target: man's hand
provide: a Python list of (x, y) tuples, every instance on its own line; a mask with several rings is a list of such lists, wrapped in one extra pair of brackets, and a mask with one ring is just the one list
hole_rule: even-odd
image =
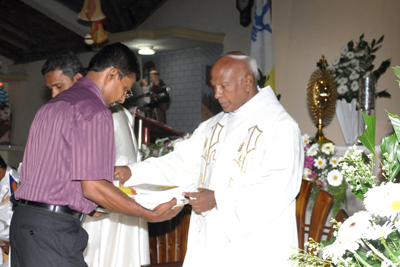
[(215, 195), (214, 196), (214, 191), (202, 188), (198, 188), (199, 193), (195, 192), (185, 192), (182, 194), (186, 197), (187, 197), (191, 198), (189, 202), (193, 209), (196, 213), (200, 213), (206, 211), (208, 211), (214, 208), (216, 204)]
[(177, 202), (175, 198), (170, 201), (166, 203), (158, 205), (154, 210), (152, 210), (154, 218), (146, 219), (150, 222), (161, 222), (163, 221), (172, 219), (174, 217), (182, 210), (183, 206), (181, 206), (177, 207), (173, 209), (171, 208), (177, 204)]
[(131, 176), (132, 175), (131, 172), (130, 168), (126, 166), (117, 166), (115, 167), (114, 168), (114, 178), (119, 179), (119, 186), (121, 186), (121, 188), (124, 184)]

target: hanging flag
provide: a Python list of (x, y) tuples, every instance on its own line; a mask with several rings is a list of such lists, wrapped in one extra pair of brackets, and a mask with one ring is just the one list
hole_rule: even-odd
[(9, 175), (10, 191), (12, 195), (17, 189), (19, 185), (15, 179), (11, 176), (11, 174)]
[(259, 68), (261, 70), (262, 74), (266, 76), (265, 86), (270, 85), (275, 92), (275, 80), (274, 69), (273, 48), (272, 33), (271, 24), (271, 0), (257, 0), (255, 10), (254, 21), (252, 33), (251, 44), (250, 56), (256, 60)]

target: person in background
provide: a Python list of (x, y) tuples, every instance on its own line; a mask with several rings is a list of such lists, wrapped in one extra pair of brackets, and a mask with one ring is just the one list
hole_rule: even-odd
[[(98, 214), (88, 215), (84, 217), (82, 227), (88, 232), (89, 238), (87, 247), (84, 252), (85, 261), (90, 267), (116, 266), (137, 267), (150, 263), (149, 250), (149, 242), (147, 221), (139, 217), (132, 217), (115, 213), (111, 213), (99, 217)], [(45, 62), (41, 72), (44, 74), (47, 86), (51, 85), (53, 98), (63, 91), (68, 89), (83, 75), (77, 75), (83, 72), (83, 66), (77, 57), (70, 51), (53, 56)], [(115, 166), (123, 166), (137, 161), (137, 145), (135, 136), (133, 130), (133, 116), (121, 105), (117, 105), (110, 108), (113, 117), (114, 129), (115, 153)], [(73, 79), (65, 74), (71, 75), (76, 72)], [(118, 186), (118, 181), (114, 181), (114, 185)]]
[[(164, 93), (154, 94), (151, 98), (150, 103), (147, 104), (148, 107), (151, 108), (151, 118), (152, 118), (160, 122), (165, 124), (167, 123), (166, 114), (166, 110), (169, 108), (170, 104), (170, 100), (169, 93), (167, 92), (162, 92)], [(162, 89), (166, 87), (165, 83), (160, 79), (159, 80), (159, 75), (158, 71), (154, 70), (153, 70), (149, 72), (150, 86), (150, 92), (153, 92)]]
[(120, 43), (114, 43), (104, 47), (91, 58), (86, 76), (81, 78), (70, 88), (64, 91), (41, 107), (37, 113), (31, 126), (24, 155), (19, 188), (13, 195), (17, 204), (12, 219), (10, 229), (10, 241), (12, 253), (12, 266), (87, 266), (82, 255), (88, 240), (87, 232), (81, 227), (81, 215), (92, 213), (98, 205), (108, 210), (126, 215), (143, 217), (149, 221), (161, 221), (170, 219), (178, 214), (182, 208), (171, 209), (176, 203), (176, 199), (160, 205), (153, 210), (146, 210), (112, 184), (113, 178), (115, 149), (112, 116), (108, 107), (124, 102), (126, 94), (140, 75), (139, 64), (135, 55), (129, 48)]
[(4, 263), (0, 266), (9, 266), (8, 258), (9, 252), (9, 244), (7, 241), (9, 238), (9, 227), (13, 212), (13, 206), (10, 200), (11, 195), (17, 188), (19, 181), (19, 174), (16, 170), (11, 167), (7, 165), (3, 158), (0, 155), (0, 200), (1, 198), (0, 207), (0, 244), (2, 252), (0, 258), (0, 262)]
[(143, 183), (182, 185), (189, 183), (196, 183), (199, 192), (186, 192), (182, 194), (190, 199), (189, 203), (192, 207), (187, 250), (183, 265), (187, 267), (220, 266), (292, 266), (288, 259), (293, 252), (291, 246), (297, 247), (298, 243), (295, 211), (296, 207), (296, 197), (300, 189), (303, 170), (304, 157), (301, 134), (297, 123), (287, 112), (278, 101), (271, 87), (257, 89), (258, 67), (254, 59), (237, 52), (220, 57), (213, 66), (211, 73), (216, 98), (222, 107), (223, 111), (199, 125), (190, 139), (177, 143), (173, 152), (162, 157), (150, 159), (124, 167), (116, 167), (114, 175), (120, 177), (120, 182), (126, 186)]
[(84, 69), (80, 61), (72, 51), (65, 51), (65, 52), (55, 55), (47, 60), (42, 67), (41, 71), (45, 78), (46, 82), (46, 86), (51, 90), (53, 98), (63, 91), (71, 87), (79, 78), (83, 77), (84, 73)]

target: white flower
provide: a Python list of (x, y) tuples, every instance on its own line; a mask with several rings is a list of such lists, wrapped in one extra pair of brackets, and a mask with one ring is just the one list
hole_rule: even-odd
[(372, 214), (378, 216), (384, 216), (394, 218), (399, 214), (400, 210), (400, 184), (389, 182), (386, 184), (372, 188), (364, 195), (365, 197), (364, 204), (366, 209)]
[(327, 66), (326, 69), (331, 72), (334, 72), (335, 70), (336, 69), (332, 66)]
[(358, 91), (359, 87), (359, 85), (357, 81), (353, 81), (351, 85), (351, 90), (355, 92), (356, 91)]
[(336, 187), (340, 185), (341, 185), (342, 181), (343, 181), (343, 177), (340, 171), (338, 170), (332, 170), (332, 171), (328, 173), (327, 180), (329, 184), (330, 185)]
[(319, 147), (320, 146), (316, 143), (312, 145), (311, 146), (306, 152), (306, 155), (309, 156), (315, 156), (317, 154)]
[(168, 140), (170, 139), (167, 137), (166, 138), (158, 139), (155, 141), (156, 144), (161, 142), (162, 143), (163, 143)]
[(338, 161), (337, 157), (332, 157), (330, 160), (330, 162), (331, 166), (335, 168), (336, 167), (338, 166), (339, 160)]
[(345, 246), (340, 242), (337, 239), (334, 243), (328, 246), (323, 249), (323, 258), (325, 259), (328, 257), (332, 259), (332, 260), (335, 264), (337, 263), (339, 258), (341, 258), (344, 254), (346, 250), (346, 246)]
[(320, 157), (316, 158), (318, 159), (314, 159), (314, 166), (318, 168), (319, 169), (324, 169), (326, 166), (326, 160), (324, 158)]
[(302, 134), (302, 138), (304, 147), (310, 142), (310, 136), (308, 134), (304, 134), (303, 136)]
[(347, 85), (341, 84), (343, 85), (341, 85), (337, 88), (337, 92), (340, 94), (346, 94), (344, 93), (348, 92), (348, 88)]
[(358, 52), (354, 55), (357, 57), (361, 57), (365, 55), (365, 54), (364, 50), (362, 50)]
[(311, 174), (313, 172), (308, 168), (304, 168), (303, 173), (303, 174), (307, 176)]
[(388, 235), (394, 231), (394, 226), (391, 222), (387, 221), (384, 225), (378, 225), (375, 223), (373, 223), (372, 227), (370, 227), (364, 236), (368, 239), (376, 240), (382, 237), (385, 239), (386, 239)]
[(354, 58), (355, 54), (354, 56), (354, 52), (351, 51), (347, 53), (346, 56), (349, 60), (350, 59)]
[(355, 73), (357, 72), (352, 72), (350, 76), (349, 75), (350, 80), (355, 80), (359, 78), (359, 74)]
[(326, 143), (322, 145), (321, 150), (322, 152), (326, 154), (330, 154), (334, 152), (335, 146), (334, 147), (333, 143)]
[(340, 58), (339, 57), (335, 57), (332, 63), (334, 65), (338, 65), (340, 61)]
[(350, 61), (351, 63), (352, 64), (355, 66), (359, 66), (359, 60), (355, 58), (354, 58)]
[(341, 55), (345, 56), (348, 52), (349, 50), (347, 45), (345, 46), (341, 49)]
[(339, 79), (338, 82), (340, 84), (346, 84), (348, 81), (349, 80), (345, 77), (343, 77)]
[(353, 243), (357, 243), (361, 241), (365, 232), (372, 226), (370, 221), (372, 218), (368, 212), (364, 211), (359, 211), (345, 221), (339, 229), (337, 239), (344, 244), (347, 244), (350, 251), (354, 248)]

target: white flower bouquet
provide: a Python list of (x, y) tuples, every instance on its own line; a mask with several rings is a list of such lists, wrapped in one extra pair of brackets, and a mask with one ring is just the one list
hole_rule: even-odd
[[(358, 79), (371, 72), (375, 77), (377, 81), (382, 73), (383, 74), (390, 65), (390, 59), (382, 62), (379, 68), (373, 71), (374, 67), (373, 62), (375, 58), (374, 54), (381, 46), (384, 36), (382, 36), (377, 42), (374, 38), (371, 43), (365, 42), (363, 33), (360, 37), (358, 43), (355, 44), (351, 41), (341, 49), (341, 56), (334, 58), (332, 65), (327, 68), (334, 76), (337, 88), (338, 95), (337, 100), (345, 99), (349, 104), (353, 98), (358, 99), (359, 82)], [(384, 90), (376, 94), (379, 97), (386, 97), (390, 98), (390, 94)]]
[[(337, 223), (333, 240), (319, 244), (312, 240), (305, 244), (312, 249), (313, 253), (303, 253), (304, 251), (292, 255), (290, 259), (302, 266), (362, 266), (373, 267), (400, 266), (400, 184), (395, 183), (395, 178), (400, 169), (400, 116), (388, 112), (395, 133), (383, 139), (380, 146), (384, 158), (380, 162), (382, 169), (381, 175), (384, 181), (380, 183), (372, 174), (373, 165), (372, 160), (373, 155), (376, 156), (374, 144), (376, 118), (363, 114), (367, 127), (365, 132), (359, 139), (372, 153), (366, 165), (362, 153), (354, 147), (340, 160), (343, 176), (350, 186), (354, 194), (364, 201), (366, 211), (357, 212), (343, 223)], [(394, 68), (396, 74), (400, 79), (400, 67)], [(317, 257), (322, 253), (322, 258)]]
[(336, 216), (342, 204), (347, 205), (346, 192), (346, 184), (341, 173), (341, 168), (339, 165), (339, 160), (336, 156), (335, 151), (335, 147), (332, 143), (320, 144), (316, 143), (307, 133), (302, 136), (303, 140), (303, 145), (305, 154), (303, 180), (305, 179), (313, 182), (313, 190), (312, 190), (308, 207), (312, 209), (320, 189), (324, 189), (334, 196), (334, 200), (332, 208), (332, 214)]
[(144, 160), (151, 157), (160, 157), (169, 153), (173, 151), (176, 144), (177, 143), (184, 140), (189, 139), (191, 135), (188, 132), (186, 135), (180, 138), (175, 139), (171, 139), (167, 137), (166, 138), (158, 139), (153, 143), (148, 146), (144, 145), (143, 143), (140, 149), (141, 155), (141, 159)]

